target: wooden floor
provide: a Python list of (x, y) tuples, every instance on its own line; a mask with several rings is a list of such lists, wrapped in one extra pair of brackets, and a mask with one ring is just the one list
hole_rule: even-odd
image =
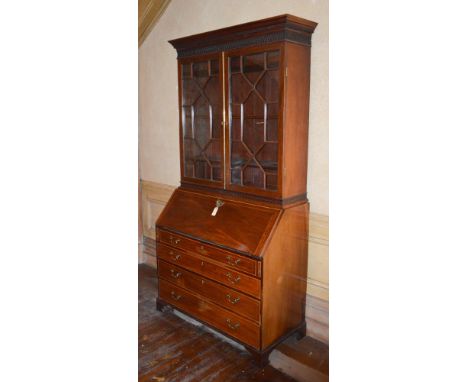
[[(139, 265), (139, 381), (164, 382), (188, 382), (217, 381), (221, 382), (238, 381), (298, 381), (271, 366), (260, 368), (255, 364), (248, 353), (219, 338), (202, 326), (195, 326), (170, 312), (157, 312), (156, 307), (157, 279), (155, 270), (145, 265)], [(299, 379), (312, 382), (328, 380), (328, 346), (307, 337), (300, 341), (290, 340), (281, 346), (283, 353), (272, 354), (283, 369), (301, 373)], [(312, 372), (305, 376), (308, 370)]]

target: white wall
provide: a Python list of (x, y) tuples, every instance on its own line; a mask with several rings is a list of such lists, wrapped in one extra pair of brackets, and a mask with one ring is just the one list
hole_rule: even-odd
[(177, 75), (176, 50), (166, 41), (177, 38), (287, 13), (315, 21), (318, 25), (312, 37), (312, 49), (309, 145), (308, 182), (308, 194), (312, 212), (328, 215), (328, 0), (244, 0), (240, 1), (220, 0), (172, 0), (164, 14), (139, 49), (139, 97), (140, 119), (140, 177), (145, 180), (177, 186), (180, 180), (179, 161)]

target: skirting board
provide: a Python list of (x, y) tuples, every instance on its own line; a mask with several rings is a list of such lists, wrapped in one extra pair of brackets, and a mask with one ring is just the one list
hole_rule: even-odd
[(143, 236), (143, 242), (139, 247), (139, 263), (143, 263), (155, 268), (157, 267), (156, 258), (156, 243), (154, 239)]
[(318, 340), (327, 344), (329, 343), (329, 305), (328, 301), (306, 294), (306, 307), (305, 316), (307, 327), (307, 335)]
[[(307, 335), (328, 344), (329, 338), (328, 331), (329, 333), (329, 321), (328, 317), (329, 305), (327, 301), (308, 294), (306, 296), (306, 308), (305, 312), (307, 327)], [(143, 244), (142, 255), (140, 258), (140, 262), (144, 263), (156, 269), (156, 243), (154, 239), (146, 237), (143, 237)]]

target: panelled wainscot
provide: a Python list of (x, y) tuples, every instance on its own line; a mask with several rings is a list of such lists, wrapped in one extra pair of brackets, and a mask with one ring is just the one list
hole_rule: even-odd
[(309, 206), (306, 193), (311, 36), (317, 23), (289, 15), (283, 15), (258, 21), (170, 41), (178, 53), (181, 185), (173, 194), (157, 221), (156, 228), (159, 287), (157, 308), (172, 307), (200, 321), (242, 344), (263, 364), (267, 363), (269, 354), (277, 344), (292, 334), (304, 335)]

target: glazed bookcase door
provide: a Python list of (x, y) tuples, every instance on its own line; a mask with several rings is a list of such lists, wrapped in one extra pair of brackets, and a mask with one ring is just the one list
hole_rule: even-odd
[(180, 105), (181, 145), (181, 175), (183, 181), (212, 185), (216, 187), (223, 187), (224, 181), (224, 160), (223, 149), (224, 133), (222, 123), (223, 108), (221, 60), (219, 54), (210, 56), (200, 57), (192, 59), (184, 59), (179, 62)]
[(227, 53), (225, 66), (227, 89), (226, 102), (229, 127), (227, 175), (227, 188), (234, 190), (249, 192), (262, 195), (280, 194), (281, 188), (281, 138), (282, 80), (282, 50), (280, 45), (276, 47), (248, 49)]

